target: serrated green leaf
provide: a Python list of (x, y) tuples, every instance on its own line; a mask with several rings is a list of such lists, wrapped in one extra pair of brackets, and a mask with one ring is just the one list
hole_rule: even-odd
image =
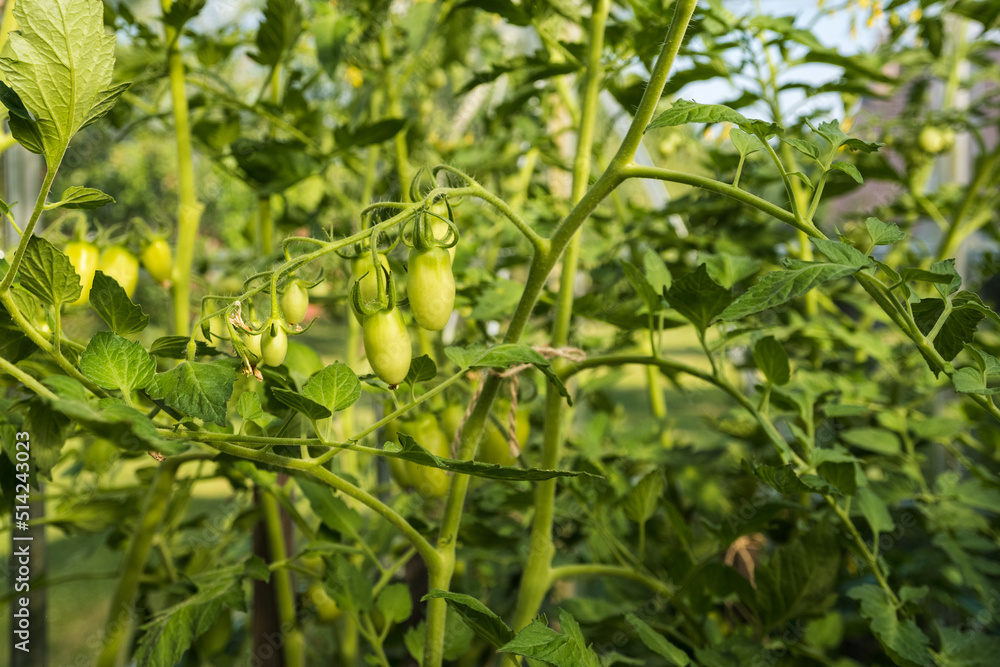
[(820, 156), (820, 150), (818, 146), (808, 141), (791, 137), (779, 137), (782, 142), (787, 144), (803, 154), (815, 160), (818, 160)]
[(264, 11), (264, 19), (260, 25), (256, 38), (256, 45), (258, 50), (253, 56), (260, 64), (273, 67), (279, 64), (294, 46), (302, 30), (303, 16), (298, 0), (267, 0)]
[(335, 149), (342, 150), (353, 147), (361, 147), (384, 142), (394, 137), (405, 128), (407, 121), (403, 118), (389, 118), (352, 128), (340, 127), (334, 130)]
[(209, 630), (221, 614), (230, 614), (233, 607), (239, 608), (243, 606), (243, 591), (231, 576), (219, 577), (218, 583), (200, 586), (198, 592), (189, 598), (164, 610), (150, 623), (146, 625), (137, 649), (136, 660), (144, 667), (172, 667), (179, 662), (194, 640)]
[(663, 294), (664, 290), (669, 289), (672, 283), (672, 277), (666, 265), (660, 255), (651, 248), (647, 248), (643, 254), (643, 266), (646, 279), (658, 295)]
[(629, 492), (625, 497), (622, 506), (627, 517), (637, 523), (646, 523), (655, 513), (663, 496), (664, 483), (662, 475), (658, 470), (654, 470), (641, 479)]
[(330, 559), (330, 565), (325, 582), (326, 588), (330, 595), (341, 609), (355, 614), (364, 611), (371, 609), (374, 603), (372, 585), (370, 581), (343, 555), (337, 554)]
[[(110, 85), (114, 63), (115, 36), (104, 31), (104, 4), (98, 0), (22, 0), (14, 6), (13, 15), (20, 30), (9, 33), (8, 44), (0, 61), (0, 72), (33, 117), (33, 124), (44, 155), (50, 168), (57, 164), (72, 137), (89, 119), (92, 109), (104, 99), (102, 93)], [(32, 122), (19, 117), (20, 124)]]
[(906, 235), (894, 223), (886, 223), (875, 217), (868, 217), (865, 222), (866, 229), (874, 245), (890, 245), (904, 239)]
[(928, 649), (930, 640), (911, 619), (900, 621), (895, 606), (882, 589), (872, 584), (863, 584), (850, 589), (847, 594), (850, 598), (859, 600), (861, 615), (868, 620), (873, 633), (896, 664), (911, 667), (930, 667), (933, 663)]
[(337, 80), (337, 68), (340, 63), (343, 50), (348, 38), (355, 28), (357, 19), (350, 14), (332, 11), (327, 15), (313, 19), (310, 23), (310, 29), (314, 36), (316, 47), (316, 54), (320, 64), (332, 80)]
[(898, 274), (898, 279), (906, 282), (915, 281), (920, 282), (943, 283), (949, 283), (953, 280), (953, 276), (949, 273), (938, 273), (926, 270), (914, 268), (904, 268)]
[[(952, 308), (938, 332), (933, 342), (935, 348), (945, 360), (950, 361), (969, 343), (973, 340), (979, 324), (984, 317), (984, 312), (970, 302), (975, 295), (964, 291), (952, 297)], [(924, 334), (929, 334), (944, 313), (945, 303), (942, 299), (926, 298), (911, 306), (914, 318), (919, 330)]]
[(361, 385), (356, 374), (347, 366), (339, 362), (335, 362), (311, 377), (302, 389), (301, 395), (326, 408), (332, 413), (351, 407), (361, 396)]
[(745, 157), (763, 149), (761, 142), (756, 136), (749, 134), (738, 128), (735, 128), (730, 131), (729, 137), (740, 155)]
[(767, 336), (756, 341), (753, 346), (753, 357), (757, 366), (772, 385), (785, 385), (790, 379), (790, 368), (787, 354), (780, 342), (772, 336)]
[(1000, 359), (990, 354), (971, 345), (965, 344), (965, 350), (973, 359), (977, 366), (985, 376), (990, 377), (1000, 375)]
[(474, 461), (466, 461), (436, 456), (421, 446), (407, 434), (400, 432), (398, 436), (400, 449), (392, 449), (396, 446), (392, 442), (380, 451), (380, 455), (409, 461), (422, 465), (480, 477), (504, 480), (516, 480), (537, 481), (558, 477), (595, 476), (589, 473), (580, 471), (550, 470), (532, 468), (526, 469)]
[(942, 274), (947, 274), (951, 276), (951, 281), (946, 284), (935, 282), (935, 288), (942, 297), (946, 298), (960, 289), (962, 283), (962, 279), (955, 266), (955, 259), (947, 259), (935, 262), (929, 267), (932, 273)]
[(265, 414), (261, 405), (259, 396), (254, 391), (246, 391), (240, 395), (237, 404), (237, 413), (246, 421), (258, 423), (263, 419)]
[(413, 358), (405, 381), (411, 385), (430, 380), (437, 376), (437, 367), (433, 360), (427, 355), (422, 355)]
[(988, 395), (1000, 393), (1000, 387), (988, 387), (986, 380), (981, 371), (970, 367), (964, 367), (957, 370), (952, 376), (952, 381), (956, 392), (967, 394)]
[(687, 274), (672, 284), (666, 295), (669, 305), (697, 328), (702, 331), (733, 302), (732, 294), (709, 277), (706, 265), (701, 263), (696, 270)]
[(843, 161), (834, 161), (829, 168), (838, 170), (848, 175), (859, 184), (863, 184), (864, 180), (862, 175), (854, 164)]
[(720, 314), (719, 319), (728, 321), (741, 319), (785, 303), (824, 283), (851, 275), (860, 269), (851, 266), (819, 262), (813, 263), (803, 262), (792, 269), (774, 271), (765, 275), (760, 281), (739, 297)]
[(795, 541), (779, 546), (767, 561), (756, 569), (757, 605), (767, 628), (780, 626), (789, 619), (825, 611), (836, 599), (835, 587), (840, 563), (840, 550), (830, 534), (821, 529), (817, 529)]
[(79, 362), (81, 372), (97, 385), (106, 389), (117, 389), (126, 394), (145, 387), (152, 379), (156, 370), (156, 363), (141, 344), (129, 341), (110, 332), (98, 332), (92, 337)]
[(677, 100), (672, 106), (650, 122), (645, 131), (666, 126), (676, 126), (691, 123), (708, 123), (729, 122), (742, 127), (750, 123), (749, 119), (728, 107), (721, 105), (702, 104), (687, 100)]
[(626, 620), (636, 632), (645, 646), (666, 660), (671, 665), (678, 667), (686, 667), (690, 662), (690, 658), (686, 653), (676, 646), (634, 614), (630, 612), (625, 615)]
[(97, 189), (78, 186), (71, 186), (64, 191), (59, 201), (48, 205), (47, 208), (52, 209), (58, 208), (75, 209), (83, 209), (87, 210), (96, 209), (115, 202), (114, 198)]
[(408, 586), (401, 583), (395, 583), (385, 587), (379, 595), (376, 601), (376, 607), (387, 623), (399, 623), (409, 618), (412, 612), (412, 601)]
[(58, 305), (75, 301), (80, 296), (82, 289), (80, 279), (68, 257), (43, 237), (33, 236), (28, 241), (17, 275), (23, 288), (47, 305)]
[(825, 239), (817, 239), (812, 239), (813, 244), (829, 259), (835, 263), (859, 269), (871, 266), (872, 260), (852, 246), (842, 242)]
[(874, 543), (878, 545), (878, 537), (880, 533), (892, 532), (895, 528), (895, 524), (884, 501), (872, 490), (869, 485), (858, 489), (855, 496), (857, 507), (865, 518), (874, 534)]
[(149, 396), (185, 414), (226, 427), (226, 410), (237, 376), (235, 366), (228, 362), (212, 362), (204, 363), (183, 361), (174, 369), (156, 375), (146, 389)]
[[(186, 358), (187, 348), (190, 338), (186, 336), (164, 336), (155, 340), (150, 347), (149, 351), (152, 355), (163, 358), (178, 359), (182, 359)], [(205, 356), (217, 354), (217, 350), (202, 342), (197, 340), (196, 345), (196, 356)]]
[[(94, 275), (93, 283), (90, 295), (90, 302), (95, 311), (108, 325), (114, 332), (122, 336), (126, 336), (138, 333), (145, 329), (149, 321), (149, 316), (144, 313), (141, 306), (133, 303), (122, 286), (114, 279), (108, 276), (102, 271), (97, 271)], [(178, 358), (182, 358), (186, 353), (187, 338), (183, 336), (184, 350)]]
[(328, 418), (332, 416), (332, 412), (325, 406), (297, 392), (278, 387), (273, 387), (271, 391), (276, 400), (288, 407), (302, 414), (312, 421)]
[(567, 401), (572, 406), (571, 398), (565, 385), (552, 369), (550, 361), (529, 346), (520, 344), (508, 343), (502, 343), (486, 349), (479, 345), (474, 345), (466, 348), (452, 347), (445, 348), (445, 355), (461, 368), (506, 368), (511, 365), (532, 364), (545, 375), (549, 381)]
[(660, 296), (643, 274), (641, 270), (633, 264), (627, 261), (622, 261), (623, 268), (625, 277), (645, 303), (649, 312), (654, 313), (658, 312), (662, 307)]
[(761, 260), (755, 258), (724, 253), (712, 254), (698, 254), (698, 262), (704, 263), (710, 277), (721, 286), (730, 290), (735, 284), (759, 271), (761, 266)]
[(444, 599), (447, 603), (462, 619), (475, 635), (488, 642), (495, 647), (500, 647), (514, 639), (515, 634), (506, 624), (503, 620), (477, 599), (467, 595), (434, 589), (427, 594), (421, 599)]
[(332, 531), (340, 533), (351, 538), (358, 538), (360, 529), (363, 524), (362, 518), (356, 511), (351, 508), (328, 486), (297, 477), (297, 484), (309, 502), (310, 506), (326, 527)]
[(898, 455), (901, 451), (901, 445), (897, 436), (889, 431), (882, 429), (865, 427), (844, 430), (839, 436), (849, 444), (862, 449), (887, 456)]

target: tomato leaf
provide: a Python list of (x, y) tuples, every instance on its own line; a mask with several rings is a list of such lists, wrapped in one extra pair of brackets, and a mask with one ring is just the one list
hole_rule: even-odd
[(271, 391), (276, 400), (288, 407), (302, 414), (312, 421), (328, 418), (333, 415), (330, 409), (314, 400), (294, 391), (278, 387), (273, 387)]
[(861, 615), (868, 620), (873, 633), (896, 664), (911, 666), (930, 667), (933, 663), (929, 650), (930, 640), (911, 619), (899, 620), (895, 605), (881, 588), (872, 584), (863, 584), (852, 588), (847, 592), (847, 596), (859, 601)]
[(437, 374), (437, 367), (433, 360), (427, 355), (421, 355), (412, 359), (410, 367), (405, 380), (411, 386), (415, 384), (433, 379)]
[(731, 292), (716, 283), (709, 275), (705, 264), (701, 264), (695, 271), (691, 272), (674, 282), (666, 294), (670, 306), (691, 323), (700, 331), (704, 331), (712, 320), (722, 314), (733, 301)]
[(719, 319), (726, 321), (738, 320), (785, 303), (809, 291), (820, 284), (851, 275), (859, 270), (859, 267), (835, 263), (813, 262), (790, 263), (793, 268), (768, 273), (757, 283), (719, 314)]
[[(91, 304), (95, 311), (109, 326), (116, 333), (123, 336), (139, 333), (145, 329), (149, 321), (149, 316), (145, 314), (140, 306), (132, 302), (123, 288), (118, 282), (101, 271), (97, 271), (94, 276), (90, 297)], [(184, 350), (178, 358), (182, 358), (186, 355), (187, 337), (183, 337)]]
[(785, 385), (790, 379), (790, 368), (787, 354), (780, 342), (772, 336), (766, 336), (756, 341), (752, 348), (754, 362), (764, 375), (768, 382), (775, 385)]
[(86, 377), (102, 388), (109, 389), (118, 389), (129, 395), (133, 390), (144, 388), (152, 379), (156, 370), (156, 363), (141, 344), (129, 341), (111, 332), (97, 332), (92, 338), (80, 358), (80, 369)]
[(865, 225), (869, 235), (874, 245), (889, 245), (905, 239), (906, 235), (893, 223), (886, 223), (875, 217), (868, 217), (865, 221)]
[[(164, 336), (155, 340), (151, 345), (149, 349), (150, 354), (161, 358), (180, 359), (186, 358), (188, 344), (190, 339), (186, 336)], [(196, 356), (212, 356), (219, 352), (202, 341), (196, 341)]]
[[(104, 30), (104, 4), (98, 0), (22, 0), (14, 6), (13, 16), (20, 30), (9, 33), (5, 56), (0, 59), (0, 73), (22, 103), (13, 105), (11, 118), (18, 118), (12, 126), (20, 140), (27, 139), (27, 149), (43, 154), (50, 169), (59, 163), (73, 135), (92, 120), (94, 110), (107, 104), (114, 63), (115, 37)], [(4, 94), (3, 100), (6, 105), (11, 96)]]
[(831, 164), (831, 170), (838, 170), (848, 175), (859, 184), (863, 184), (864, 180), (862, 175), (855, 165), (844, 161), (836, 161)]
[(256, 38), (257, 53), (250, 54), (252, 58), (262, 65), (273, 67), (281, 63), (285, 56), (295, 45), (302, 31), (303, 16), (298, 0), (267, 0), (264, 11), (264, 19), (259, 27)]
[(80, 279), (68, 257), (47, 240), (38, 236), (32, 236), (28, 241), (18, 274), (22, 286), (46, 305), (59, 305), (77, 300), (82, 292)]
[(312, 376), (302, 389), (302, 396), (328, 409), (331, 413), (339, 411), (351, 406), (361, 397), (361, 384), (356, 374), (347, 366), (337, 361)]
[(226, 426), (227, 403), (232, 394), (234, 384), (237, 378), (235, 365), (228, 361), (220, 361), (204, 363), (183, 361), (174, 369), (156, 375), (146, 389), (151, 398), (162, 401), (168, 406), (188, 415), (222, 426)]
[(330, 595), (341, 609), (354, 614), (371, 609), (374, 603), (372, 586), (368, 578), (364, 575), (346, 558), (342, 554), (337, 554), (330, 559), (330, 565), (325, 582), (326, 588)]
[(388, 443), (380, 450), (372, 452), (382, 456), (401, 459), (422, 465), (479, 477), (512, 481), (518, 480), (529, 481), (537, 481), (559, 477), (575, 477), (579, 476), (598, 477), (589, 472), (577, 471), (551, 470), (532, 468), (525, 469), (475, 461), (469, 461), (440, 457), (433, 454), (421, 446), (409, 435), (402, 432), (398, 433), (399, 445)]
[(537, 619), (517, 633), (515, 637), (498, 649), (498, 653), (508, 653), (546, 662), (557, 667), (600, 667), (600, 660), (594, 651), (585, 644), (579, 626), (574, 618), (564, 610), (560, 610), (560, 624), (565, 633), (561, 634), (552, 629), (541, 619)]
[(430, 599), (444, 599), (447, 603), (462, 619), (475, 635), (488, 642), (495, 647), (503, 646), (514, 638), (515, 634), (499, 616), (489, 609), (477, 599), (468, 595), (435, 589), (423, 596), (422, 601)]
[(97, 189), (78, 186), (71, 186), (64, 191), (59, 201), (54, 203), (48, 204), (46, 208), (51, 209), (59, 208), (74, 209), (82, 209), (89, 210), (99, 208), (111, 203), (115, 203), (115, 199), (109, 195)]
[(672, 665), (679, 667), (686, 667), (690, 662), (689, 656), (633, 613), (629, 612), (625, 616), (626, 621), (633, 627), (643, 644), (665, 659)]

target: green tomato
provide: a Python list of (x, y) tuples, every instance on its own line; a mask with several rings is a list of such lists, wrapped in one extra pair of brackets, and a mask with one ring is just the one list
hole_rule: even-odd
[(427, 330), (435, 331), (443, 329), (448, 322), (454, 309), (455, 295), (455, 283), (451, 268), (451, 259), (446, 249), (439, 247), (435, 247), (425, 251), (411, 250), (409, 256), (408, 289), (407, 293), (414, 318), (421, 327)]
[(288, 323), (293, 325), (301, 323), (305, 319), (305, 315), (309, 305), (309, 293), (305, 286), (296, 281), (288, 285), (281, 297), (280, 304), (282, 313)]
[(465, 416), (465, 410), (461, 405), (454, 404), (447, 407), (442, 411), (440, 419), (442, 428), (449, 440), (453, 441), (464, 422)]
[(209, 629), (199, 636), (195, 642), (195, 647), (197, 652), (200, 657), (209, 657), (219, 653), (225, 648), (229, 641), (232, 631), (232, 623), (231, 616), (228, 610), (223, 610), (221, 614), (217, 617)]
[(363, 325), (363, 343), (366, 355), (373, 370), (377, 376), (392, 387), (398, 386), (405, 378), (409, 370), (412, 353), (412, 347), (401, 312), (397, 307), (391, 310), (382, 311), (366, 316)]
[[(451, 458), (451, 449), (450, 442), (441, 429), (433, 415), (425, 414), (408, 423), (400, 425), (400, 431), (409, 435), (419, 444), (433, 454), (442, 457)], [(411, 484), (420, 495), (427, 498), (441, 498), (448, 492), (450, 481), (447, 471), (435, 468), (407, 462)]]
[(255, 334), (243, 333), (243, 341), (250, 353), (258, 359), (262, 358), (262, 334)]
[[(918, 143), (922, 151), (931, 154), (938, 154), (947, 150), (951, 147), (947, 137), (942, 129), (932, 126), (925, 126), (918, 135)], [(951, 143), (953, 144), (954, 140), (954, 134), (952, 131)]]
[(260, 341), (261, 356), (264, 364), (269, 366), (276, 367), (281, 365), (284, 361), (287, 351), (288, 344), (286, 332), (279, 324), (273, 323), (269, 330), (264, 332)]
[[(414, 485), (410, 475), (410, 463), (404, 460), (392, 457), (388, 457), (388, 462), (391, 476), (401, 488), (405, 489)], [(399, 424), (400, 420), (396, 419), (386, 425), (383, 430), (383, 436), (384, 441), (399, 444), (398, 439)]]
[(89, 295), (92, 287), (94, 275), (97, 269), (99, 260), (99, 250), (94, 244), (84, 241), (70, 242), (65, 248), (65, 252), (80, 279), (82, 289), (80, 297), (69, 305), (74, 306), (83, 305), (89, 302)]
[(139, 264), (137, 258), (124, 247), (118, 245), (105, 249), (101, 254), (97, 268), (102, 271), (108, 276), (114, 279), (125, 291), (129, 299), (133, 294), (138, 280)]
[(172, 275), (173, 263), (171, 249), (167, 241), (161, 238), (156, 238), (148, 245), (144, 249), (141, 254), (141, 260), (143, 265), (152, 278), (158, 283), (162, 284), (170, 279)]
[(337, 620), (343, 615), (343, 611), (339, 609), (337, 603), (329, 596), (321, 582), (314, 582), (307, 590), (306, 595), (316, 610), (318, 620), (323, 623), (331, 623)]
[[(360, 282), (360, 296), (362, 303), (366, 304), (376, 300), (378, 296), (377, 280), (370, 252), (366, 251), (352, 261), (352, 284)], [(389, 268), (388, 259), (380, 253), (380, 263), (387, 271)], [(359, 324), (363, 321), (362, 315), (351, 307)]]

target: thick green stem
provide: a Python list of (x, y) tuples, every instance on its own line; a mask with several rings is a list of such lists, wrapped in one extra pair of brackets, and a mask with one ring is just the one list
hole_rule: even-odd
[[(185, 87), (185, 71), (179, 44), (179, 34), (175, 28), (166, 26), (165, 35), (168, 46), (168, 66), (178, 163), (178, 229), (175, 252), (175, 262), (173, 274), (173, 303), (175, 334), (188, 335), (190, 328), (191, 269), (203, 205), (197, 201), (196, 196), (188, 102)], [(170, 10), (174, 0), (160, 0), (164, 15)]]
[(37, 222), (44, 209), (46, 200), (62, 159), (61, 155), (59, 159), (54, 165), (49, 165), (38, 196), (28, 222), (23, 231), (17, 248), (10, 262), (9, 269), (0, 282), (0, 294), (6, 295), (18, 270), (27, 246)]
[[(290, 571), (284, 567), (280, 567), (271, 572), (275, 593), (278, 616), (284, 637), (283, 651), (285, 660), (285, 667), (305, 667), (305, 651), (304, 638), (296, 620), (295, 604)], [(260, 507), (268, 543), (270, 562), (278, 562), (287, 560), (287, 553), (278, 504), (271, 490), (262, 490), (260, 497)]]
[(158, 527), (166, 512), (178, 465), (175, 459), (163, 462), (158, 468), (156, 476), (147, 494), (137, 527), (122, 566), (121, 574), (112, 598), (108, 619), (105, 625), (102, 647), (95, 663), (96, 667), (115, 667), (130, 627), (134, 624), (133, 605), (138, 591), (139, 581)]

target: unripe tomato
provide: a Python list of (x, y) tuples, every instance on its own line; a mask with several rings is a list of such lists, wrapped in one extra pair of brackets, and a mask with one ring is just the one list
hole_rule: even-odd
[(269, 366), (276, 367), (281, 365), (284, 361), (287, 351), (287, 335), (283, 328), (276, 324), (272, 324), (269, 330), (265, 331), (261, 336), (260, 344), (261, 356), (264, 364)]
[(137, 283), (139, 267), (137, 258), (124, 247), (115, 245), (102, 251), (97, 268), (116, 281), (125, 291), (129, 299), (133, 294)]
[(477, 460), (487, 463), (509, 466), (513, 465), (516, 460), (510, 450), (509, 442), (506, 433), (496, 426), (491, 420), (487, 425), (478, 452)]
[(447, 251), (439, 246), (425, 251), (413, 249), (409, 253), (408, 295), (412, 312), (419, 326), (427, 330), (435, 331), (443, 329), (449, 321), (454, 307), (455, 297), (455, 283), (451, 268), (451, 260)]
[(288, 323), (293, 325), (301, 323), (304, 319), (309, 305), (309, 293), (305, 286), (296, 281), (288, 285), (281, 297), (280, 303), (282, 313)]
[[(417, 417), (414, 421), (400, 425), (400, 431), (409, 435), (428, 451), (437, 456), (451, 458), (450, 442), (442, 431), (433, 415), (425, 414)], [(448, 472), (440, 469), (407, 462), (411, 483), (413, 487), (422, 497), (435, 498), (443, 497), (448, 491), (450, 482)]]
[(427, 82), (430, 87), (435, 90), (439, 89), (447, 85), (448, 81), (447, 73), (441, 68), (435, 68), (430, 74), (427, 79)]
[(262, 334), (255, 334), (243, 333), (243, 341), (250, 353), (251, 353), (259, 360), (262, 356)]
[(141, 254), (141, 260), (143, 265), (152, 278), (158, 283), (162, 284), (171, 278), (173, 265), (171, 249), (167, 241), (161, 238), (156, 238), (148, 245), (144, 249)]
[(318, 555), (302, 556), (299, 560), (300, 565), (314, 574), (314, 576), (322, 577), (326, 571), (326, 564), (323, 558)]
[[(374, 269), (374, 264), (371, 258), (370, 252), (366, 251), (352, 261), (352, 285), (360, 281), (360, 296), (362, 303), (369, 303), (376, 300), (378, 296), (377, 279)], [(385, 271), (389, 269), (388, 261), (384, 255), (380, 254), (380, 262)], [(362, 315), (351, 307), (359, 324), (363, 320)]]
[(98, 267), (99, 257), (99, 250), (94, 244), (84, 241), (70, 242), (64, 249), (80, 279), (82, 288), (80, 298), (68, 305), (75, 306), (89, 303), (89, 295), (92, 287), (94, 275)]
[(918, 137), (918, 143), (920, 147), (924, 152), (932, 154), (938, 154), (950, 148), (948, 144), (948, 139), (942, 130), (933, 126), (925, 126), (921, 131)]
[[(387, 457), (391, 476), (402, 489), (411, 487), (413, 484), (410, 474), (410, 463), (402, 459), (391, 457)], [(398, 419), (392, 421), (384, 427), (382, 436), (383, 441), (396, 443), (398, 445), (398, 435), (400, 420)]]
[(373, 370), (378, 377), (391, 386), (397, 386), (405, 379), (410, 366), (412, 351), (411, 343), (401, 313), (397, 307), (387, 311), (380, 311), (365, 317), (363, 325), (363, 343), (366, 355)]
[(307, 590), (306, 595), (316, 610), (318, 621), (325, 623), (332, 623), (342, 616), (343, 612), (338, 606), (336, 602), (329, 596), (321, 582), (314, 582)]
[(209, 657), (218, 653), (224, 649), (228, 643), (232, 632), (232, 623), (231, 616), (228, 610), (223, 610), (206, 632), (200, 635), (195, 642), (195, 647), (199, 656), (204, 657)]

